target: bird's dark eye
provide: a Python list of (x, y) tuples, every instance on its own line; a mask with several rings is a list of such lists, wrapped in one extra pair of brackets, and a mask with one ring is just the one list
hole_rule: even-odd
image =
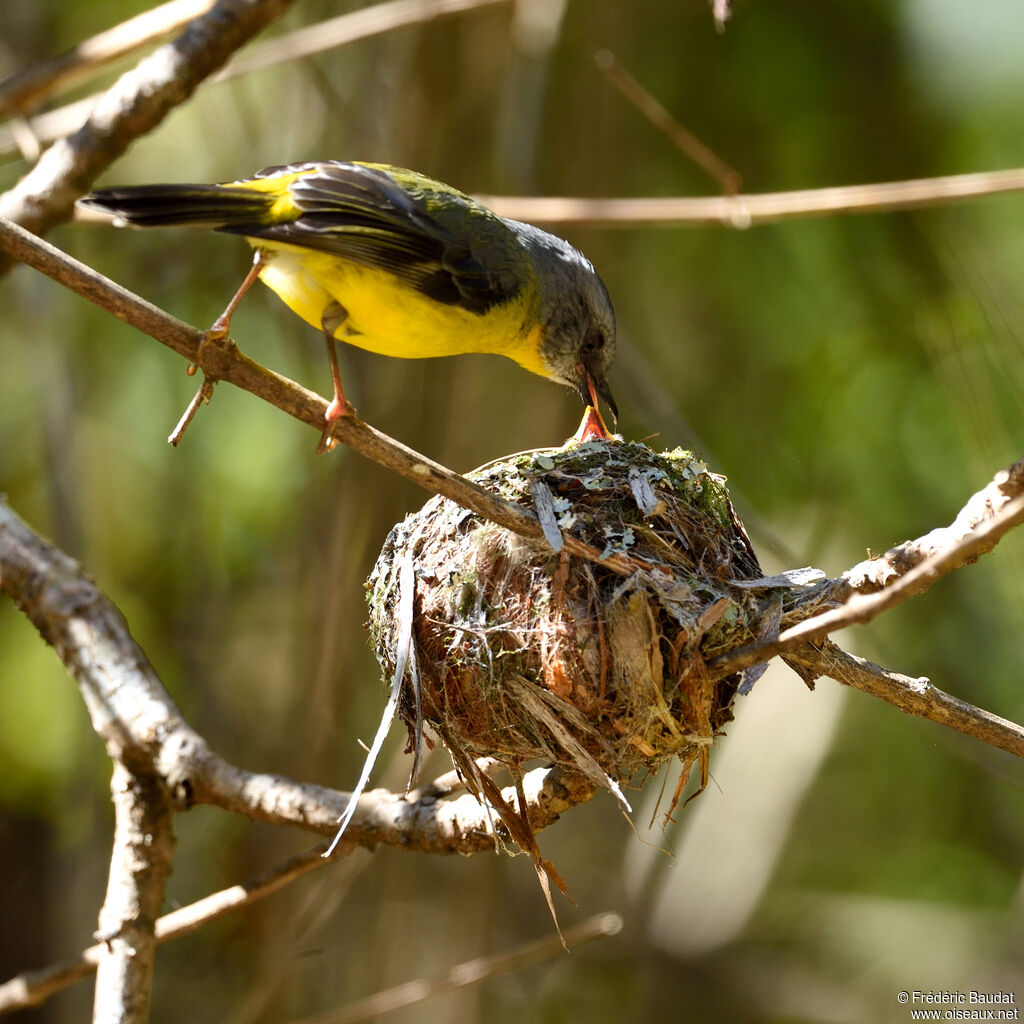
[(591, 330), (584, 339), (581, 351), (586, 354), (591, 354), (600, 350), (604, 345), (605, 340), (603, 334), (599, 331), (595, 330)]

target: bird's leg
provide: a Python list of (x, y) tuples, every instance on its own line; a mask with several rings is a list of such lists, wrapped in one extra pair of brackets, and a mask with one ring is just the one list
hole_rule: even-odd
[(254, 256), (253, 264), (242, 283), (223, 312), (202, 335), (196, 350), (194, 361), (190, 362), (186, 370), (188, 376), (193, 376), (201, 366), (204, 371), (204, 378), (197, 392), (167, 440), (174, 446), (179, 445), (186, 430), (200, 405), (209, 403), (217, 376), (204, 365), (204, 351), (208, 343), (222, 340), (228, 335), (231, 317), (242, 298), (258, 277), (266, 262), (266, 254), (258, 249)]
[(232, 315), (243, 297), (251, 287), (258, 277), (266, 262), (266, 254), (260, 250), (256, 250), (252, 266), (241, 284), (227, 306), (214, 322), (204, 333), (198, 348), (195, 361), (189, 365), (187, 372), (190, 376), (194, 374), (201, 363), (202, 351), (205, 345), (210, 342), (220, 340), (228, 335)]
[(338, 302), (334, 301), (324, 309), (321, 322), (330, 361), (334, 390), (334, 395), (326, 410), (324, 431), (317, 451), (322, 452), (333, 446), (329, 433), (334, 421), (352, 413), (352, 408), (348, 403), (344, 394), (338, 362), (336, 343), (336, 333), (344, 323), (348, 316), (347, 310)]
[(331, 365), (334, 395), (325, 414), (325, 419), (330, 423), (337, 419), (350, 414), (350, 407), (345, 399), (338, 362), (336, 346), (336, 332), (344, 323), (349, 315), (342, 305), (336, 301), (327, 306), (322, 315), (322, 327)]

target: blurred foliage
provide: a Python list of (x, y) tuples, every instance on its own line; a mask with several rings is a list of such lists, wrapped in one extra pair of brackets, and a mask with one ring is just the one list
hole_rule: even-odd
[[(543, 0), (409, 28), (203, 90), (114, 165), (102, 183), (234, 179), (267, 164), (327, 157), (383, 160), (414, 167), (470, 191), (600, 195), (701, 194), (715, 189), (600, 76), (591, 55), (606, 45), (678, 118), (742, 173), (747, 191), (768, 191), (993, 169), (1023, 164), (1024, 10), (1017, 0), (738, 1), (725, 34), (716, 34), (705, 0), (570, 0), (560, 23), (529, 27)], [(822, 680), (814, 694), (774, 668), (745, 702), (712, 760), (713, 786), (646, 846), (603, 795), (540, 837), (578, 902), (560, 907), (564, 922), (616, 908), (628, 922), (621, 936), (403, 1014), (406, 1021), (905, 1021), (899, 989), (1021, 989), (1024, 769), (1011, 758)], [(602, 270), (620, 317), (620, 356), (612, 377), (627, 437), (694, 446), (729, 482), (767, 569), (812, 563), (835, 575), (864, 555), (950, 521), (964, 499), (1020, 454), (1024, 364), (1024, 197), (1007, 196), (911, 213), (799, 220), (758, 228), (576, 230), (572, 236)], [(363, 581), (391, 524), (424, 501), (423, 493), (344, 450), (317, 458), (313, 432), (224, 385), (175, 451), (164, 440), (194, 389), (177, 357), (23, 267), (0, 284), (0, 487), (19, 514), (78, 558), (121, 609), (177, 701), (217, 751), (245, 766), (344, 788), (354, 782), (384, 697), (365, 638)], [(312, 876), (266, 902), (160, 950), (153, 1021), (283, 1021), (522, 942), (551, 930), (534, 875), (523, 857), (431, 858), (386, 849)], [(0, 832), (4, 876), (0, 957), (5, 975), (66, 956), (91, 940), (110, 848), (109, 768), (72, 683), (11, 603), (0, 602)], [(345, 351), (345, 386), (366, 419), (457, 470), (569, 436), (580, 414), (574, 397), (494, 357), (408, 363)], [(992, 555), (876, 624), (839, 638), (860, 652), (1020, 722), (1019, 639), (1024, 613), (1024, 539), (1012, 535)], [(175, 231), (134, 233), (67, 224), (52, 241), (190, 323), (210, 324), (248, 266), (246, 247), (231, 237)], [(180, 817), (170, 907), (247, 878), (311, 842), (204, 808)], [(144, 8), (139, 1), (16, 3), (0, 46), (0, 74), (10, 73)], [(324, 393), (330, 384), (318, 337), (263, 289), (242, 304), (232, 331), (248, 354)], [(90, 986), (82, 984), (19, 1020), (84, 1020)], [(340, 13), (343, 3), (299, 2), (272, 34)], [(408, 766), (395, 736), (378, 783), (401, 788)], [(26, 168), (12, 155), (0, 161), (0, 187), (10, 186)], [(635, 794), (643, 833), (659, 782)]]

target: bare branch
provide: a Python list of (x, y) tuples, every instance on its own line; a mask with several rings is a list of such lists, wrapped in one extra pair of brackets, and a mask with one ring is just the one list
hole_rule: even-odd
[(154, 765), (160, 737), (173, 734), (184, 724), (181, 714), (144, 655), (132, 639), (122, 616), (103, 596), (72, 559), (37, 536), (6, 504), (0, 501), (0, 588), (9, 595), (50, 644), (78, 683), (95, 729), (112, 760), (130, 765)]
[(508, 973), (558, 956), (593, 940), (616, 934), (622, 929), (622, 918), (616, 913), (602, 913), (563, 931), (564, 941), (556, 934), (532, 941), (512, 950), (467, 961), (432, 979), (418, 979), (375, 994), (350, 1004), (342, 1009), (293, 1022), (293, 1024), (352, 1024), (373, 1019), (383, 1014), (419, 1003), (501, 974)]
[(39, 232), (68, 217), (74, 202), (100, 173), (138, 137), (158, 125), (169, 112), (186, 100), (200, 83), (224, 63), (244, 43), (287, 8), (292, 0), (219, 0), (212, 12), (193, 21), (181, 36), (157, 50), (120, 78), (98, 101), (84, 124), (74, 133), (59, 140), (45, 152), (32, 170), (12, 189), (0, 196), (0, 215)]
[(782, 632), (779, 640), (788, 643), (819, 640), (829, 633), (853, 624), (863, 624), (931, 587), (937, 580), (966, 564), (974, 562), (982, 554), (989, 552), (1008, 531), (1024, 522), (1024, 494), (1011, 501), (990, 519), (979, 525), (971, 534), (954, 544), (938, 551), (883, 589), (870, 594), (854, 594), (842, 606), (807, 620)]
[(163, 784), (147, 764), (134, 771), (121, 762), (115, 762), (111, 786), (115, 817), (114, 841), (106, 898), (100, 914), (98, 935), (100, 941), (93, 1020), (143, 1024), (147, 1019), (156, 947), (155, 925), (164, 897), (165, 885), (171, 870), (174, 846), (170, 800)]
[[(159, 918), (154, 928), (157, 945), (192, 932), (210, 922), (267, 897), (286, 885), (327, 864), (336, 862), (343, 854), (327, 860), (323, 855), (328, 844), (324, 842), (309, 850), (273, 867), (250, 881), (219, 891)], [(84, 950), (74, 959), (42, 969), (25, 972), (0, 986), (0, 1014), (39, 1004), (57, 992), (95, 972), (105, 950), (105, 943), (99, 943)]]
[[(270, 774), (250, 772), (227, 763), (201, 742), (181, 746), (164, 756), (162, 768), (188, 783), (187, 802), (215, 805), (270, 824), (299, 826), (324, 835), (336, 834), (338, 820), (347, 808), (350, 794)], [(338, 848), (387, 844), (407, 851), (473, 854), (495, 849), (489, 815), (474, 796), (468, 794), (452, 800), (438, 800), (431, 795), (414, 801), (381, 788), (362, 793), (355, 815)], [(584, 777), (561, 768), (537, 768), (523, 779), (529, 799), (531, 823), (538, 831), (556, 821), (569, 807), (590, 800), (597, 788)], [(509, 787), (501, 791), (506, 802), (515, 798), (515, 788)]]
[(363, 39), (465, 12), (500, 5), (509, 5), (513, 0), (391, 0), (357, 10), (298, 29), (279, 38), (266, 41), (238, 56), (216, 77), (217, 82), (240, 76), (288, 61), (305, 58)]
[(934, 530), (921, 538), (897, 546), (878, 559), (870, 559), (850, 569), (839, 581), (829, 581), (811, 590), (786, 618), (800, 618), (801, 604), (817, 607), (823, 604), (839, 604), (783, 630), (777, 638), (754, 643), (719, 656), (707, 663), (716, 679), (822, 639), (845, 626), (864, 623), (925, 590), (943, 576), (991, 551), (1008, 531), (1024, 522), (1024, 458), (994, 476), (994, 480), (970, 499), (949, 527)]
[[(996, 474), (991, 482), (970, 497), (950, 526), (935, 529), (917, 539), (905, 542), (889, 550), (882, 556), (865, 560), (843, 574), (842, 581), (850, 590), (863, 593), (883, 588), (895, 577), (902, 575), (925, 560), (969, 542), (976, 530), (990, 521), (1014, 499), (1024, 494), (1024, 457)], [(967, 560), (972, 561), (991, 550), (1000, 537), (995, 536), (988, 547), (975, 551)]]
[[(345, 793), (264, 773), (255, 773), (235, 767), (210, 750), (203, 738), (187, 723), (132, 636), (122, 616), (70, 558), (40, 538), (4, 504), (0, 502), (0, 584), (54, 648), (79, 685), (98, 734), (114, 761), (152, 765), (179, 809), (206, 802), (266, 822), (295, 825), (324, 834), (332, 834), (349, 798)], [(388, 843), (405, 849), (470, 853), (494, 848), (486, 813), (470, 795), (451, 801), (438, 801), (432, 794), (415, 803), (389, 792), (379, 790), (365, 794), (343, 844)], [(532, 820), (538, 830), (554, 821), (569, 806), (591, 799), (595, 786), (566, 770), (537, 769), (525, 778)]]
[(725, 195), (736, 195), (742, 183), (742, 176), (685, 127), (643, 86), (621, 65), (610, 50), (600, 50), (595, 56), (595, 63), (604, 74), (653, 126), (665, 135), (677, 148), (716, 182)]
[(906, 713), (933, 721), (1020, 757), (1024, 757), (1024, 730), (1021, 726), (961, 700), (935, 687), (926, 678), (913, 678), (897, 673), (845, 652), (829, 640), (819, 648), (806, 644), (790, 652), (787, 658), (816, 674), (824, 675), (888, 702)]
[(674, 226), (714, 225), (743, 229), (754, 225), (792, 219), (841, 214), (876, 212), (944, 205), (968, 199), (1024, 190), (1024, 168), (873, 184), (853, 185), (783, 192), (707, 197), (640, 197), (603, 199), (575, 197), (522, 197), (480, 196), (481, 201), (503, 216), (546, 225), (599, 227)]
[[(223, 82), (288, 61), (307, 57), (366, 38), (468, 11), (509, 4), (512, 0), (390, 0), (313, 24), (248, 48), (231, 60), (230, 64), (211, 76), (210, 82)], [(20, 125), (0, 126), (0, 155), (25, 148), (18, 136), (26, 134), (38, 142), (51, 142), (73, 130), (80, 124), (103, 94), (95, 94), (25, 120)], [(4, 108), (0, 92), (0, 112)], [(126, 28), (127, 23), (114, 31)], [(210, 0), (202, 0), (209, 7)]]
[[(269, 869), (250, 881), (229, 887), (157, 919), (155, 931), (157, 945), (182, 937), (217, 919), (256, 903), (312, 872), (345, 857), (346, 853), (338, 853), (329, 859), (323, 857), (328, 844), (324, 842)], [(104, 952), (103, 943), (86, 948), (76, 958), (43, 969), (28, 971), (0, 985), (0, 1015), (38, 1005), (57, 992), (94, 973)], [(615, 934), (622, 926), (611, 919), (617, 915), (599, 915), (565, 932), (571, 946), (575, 947), (600, 936)], [(516, 969), (517, 964), (503, 969), (504, 959), (522, 954), (520, 950), (484, 959), (483, 966), (472, 980), (480, 980), (503, 970)], [(563, 947), (556, 935), (548, 939), (555, 953), (560, 953)], [(393, 1000), (396, 989), (370, 998), (376, 1000), (385, 997)], [(468, 968), (464, 964), (441, 978), (455, 976)], [(428, 995), (442, 994), (439, 989)], [(438, 981), (423, 983), (429, 986)]]
[(50, 59), (40, 61), (0, 82), (0, 115), (24, 111), (55, 91), (64, 88), (124, 55), (169, 34), (210, 9), (216, 0), (169, 0), (159, 6), (143, 12), (110, 29), (83, 41), (71, 49)]
[[(190, 363), (198, 362), (209, 380), (223, 380), (249, 392), (322, 432), (327, 404), (323, 398), (248, 359), (230, 339), (205, 343), (205, 333), (181, 322), (15, 224), (0, 220), (0, 248), (13, 258), (30, 265), (184, 356)], [(530, 540), (546, 543), (542, 526), (535, 515), (523, 506), (507, 501), (389, 437), (352, 415), (336, 420), (330, 436), (433, 493), (441, 494), (478, 514)], [(602, 551), (567, 534), (563, 542), (569, 553), (601, 563), (626, 577), (645, 565), (618, 553), (602, 557)]]

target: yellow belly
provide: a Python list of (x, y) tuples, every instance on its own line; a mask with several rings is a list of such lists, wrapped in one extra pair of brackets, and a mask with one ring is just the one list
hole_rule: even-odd
[(519, 299), (494, 308), (482, 315), (430, 299), (386, 271), (364, 267), (325, 253), (251, 238), (249, 242), (267, 255), (260, 277), (297, 315), (320, 330), (324, 309), (336, 300), (349, 315), (336, 334), (338, 340), (381, 354), (409, 359), (468, 353), (496, 353), (510, 357), (531, 372), (548, 375), (539, 355), (540, 326), (532, 321), (527, 305)]

